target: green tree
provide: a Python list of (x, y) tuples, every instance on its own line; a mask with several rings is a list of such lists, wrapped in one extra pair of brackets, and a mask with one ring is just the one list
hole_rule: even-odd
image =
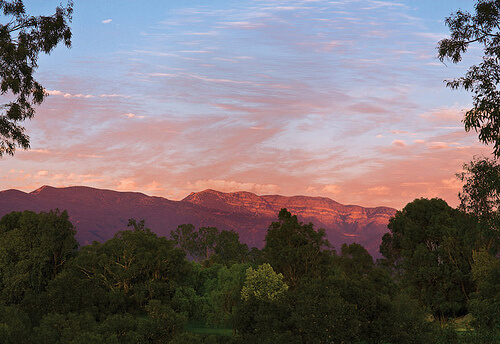
[(493, 151), (495, 156), (500, 156), (500, 91), (497, 86), (500, 78), (500, 67), (499, 63), (500, 53), (499, 45), (500, 41), (500, 2), (496, 0), (476, 0), (474, 6), (474, 14), (466, 11), (457, 11), (444, 21), (451, 31), (450, 38), (441, 40), (438, 44), (438, 56), (441, 61), (447, 59), (454, 63), (458, 63), (471, 44), (475, 43), (481, 45), (483, 50), (482, 62), (469, 68), (465, 76), (453, 80), (447, 81), (447, 86), (453, 89), (462, 88), (473, 93), (473, 108), (467, 111), (463, 120), (466, 131), (474, 130), (479, 133), (479, 139), (482, 143), (495, 145)]
[(479, 231), (476, 236), (474, 246), (474, 251), (478, 252), (482, 250), (490, 251), (493, 255), (497, 253), (499, 248), (500, 218), (500, 164), (497, 160), (485, 158), (476, 158), (468, 164), (464, 164), (464, 172), (458, 175), (459, 179), (464, 183), (462, 191), (458, 194), (461, 201), (460, 209), (477, 217), (480, 225)]
[(277, 274), (268, 263), (264, 263), (255, 270), (251, 267), (246, 270), (246, 274), (245, 283), (241, 291), (241, 297), (246, 301), (251, 298), (255, 298), (259, 300), (267, 299), (272, 300), (279, 298), (282, 294), (288, 290), (288, 286), (284, 283), (282, 274)]
[(237, 306), (241, 303), (241, 291), (245, 280), (246, 272), (248, 268), (248, 264), (234, 264), (229, 268), (223, 266), (218, 270), (217, 277), (208, 293), (209, 301), (211, 308), (207, 316), (207, 322), (212, 325), (217, 326), (234, 326), (234, 321), (233, 317)]
[(239, 241), (239, 234), (233, 231), (222, 230), (215, 239), (215, 243), (214, 252), (211, 258), (212, 262), (223, 264), (227, 266), (230, 266), (235, 263), (243, 263), (247, 261), (248, 255), (248, 246), (244, 244)]
[(469, 305), (470, 310), (475, 318), (477, 328), (481, 330), (492, 331), (500, 335), (500, 259), (486, 252), (477, 252), (474, 257), (473, 276), (478, 285), (477, 291), (473, 295)]
[(177, 247), (178, 247), (185, 251), (187, 255), (194, 259), (195, 261), (200, 262), (208, 261), (214, 252), (217, 238), (221, 232), (215, 227), (200, 227), (197, 231), (192, 224), (184, 224), (179, 226), (175, 231), (171, 231), (171, 237)]
[(168, 343), (174, 335), (181, 332), (186, 323), (186, 318), (182, 315), (174, 311), (168, 304), (164, 304), (158, 300), (150, 300), (146, 307), (148, 314), (147, 320), (139, 323), (139, 331), (147, 342), (152, 343)]
[(32, 333), (32, 323), (29, 315), (18, 307), (13, 305), (14, 306), (0, 306), (0, 342), (6, 344), (14, 344), (27, 342), (31, 339)]
[(500, 243), (500, 164), (497, 160), (485, 158), (476, 158), (468, 164), (464, 164), (464, 172), (458, 176), (464, 182), (463, 189), (459, 196), (461, 201), (460, 208), (478, 218), (479, 226), (473, 238), (472, 253), (472, 275), (477, 288), (468, 304), (470, 312), (475, 316), (477, 330), (500, 332), (499, 312), (500, 306), (500, 261), (497, 255)]
[(92, 338), (97, 343), (105, 343), (104, 339), (101, 335), (97, 334), (97, 330), (98, 326), (93, 316), (88, 313), (79, 314), (77, 313), (70, 313), (65, 315), (54, 313), (45, 315), (39, 324), (40, 325), (34, 328), (34, 342), (51, 344), (68, 343), (75, 343), (80, 337)]
[(366, 249), (361, 245), (355, 243), (349, 244), (351, 245), (343, 244), (341, 247), (341, 252), (340, 257), (337, 258), (337, 264), (340, 266), (343, 273), (349, 276), (358, 275), (363, 275), (371, 271), (374, 266), (373, 259)]
[(293, 305), (293, 301), (288, 296), (286, 292), (284, 296), (274, 300), (250, 298), (235, 309), (234, 321), (237, 333), (242, 343), (282, 343), (297, 344), (302, 343), (299, 336), (296, 336), (294, 320), (292, 317)]
[(0, 0), (0, 10), (6, 22), (0, 24), (0, 94), (10, 96), (14, 99), (1, 105), (0, 116), (0, 156), (7, 154), (13, 155), (17, 146), (25, 149), (29, 149), (29, 137), (25, 134), (25, 130), (19, 123), (34, 116), (34, 106), (42, 103), (47, 94), (42, 85), (34, 79), (34, 73), (37, 67), (38, 55), (43, 52), (49, 54), (62, 40), (67, 47), (71, 47), (71, 32), (68, 24), (72, 18), (73, 5), (70, 0), (66, 7), (58, 6), (52, 16), (32, 16), (27, 14), (22, 0), (14, 0), (10, 1)]
[(178, 227), (175, 231), (171, 231), (170, 235), (172, 239), (176, 246), (184, 251), (187, 255), (193, 259), (198, 262), (200, 261), (200, 247), (198, 238), (199, 234), (194, 225), (190, 224), (183, 224), (178, 226)]
[(474, 219), (459, 211), (448, 206), (446, 202), (440, 199), (417, 199), (407, 205), (390, 220), (389, 225), (390, 233), (384, 235), (381, 247), (381, 253), (395, 264), (396, 269), (403, 284), (422, 304), (428, 307), (437, 318), (443, 320), (450, 316), (462, 314), (466, 311), (466, 304), (474, 285), (470, 278), (470, 274), (472, 262), (472, 249), (469, 238), (470, 229), (477, 225)]
[(78, 245), (74, 237), (75, 231), (66, 211), (61, 212), (57, 210), (38, 214), (29, 211), (9, 213), (0, 220), (0, 294), (3, 300), (8, 303), (20, 303), (28, 292), (39, 294), (44, 291), (47, 285), (63, 268), (67, 261), (75, 255)]
[(367, 343), (415, 343), (434, 342), (432, 325), (426, 319), (427, 315), (422, 308), (399, 288), (387, 270), (373, 264), (373, 259), (362, 245), (354, 243), (349, 245), (342, 245), (341, 254), (336, 260), (336, 264), (342, 273), (330, 282), (335, 286), (340, 298), (354, 311), (344, 316), (350, 318), (349, 322), (343, 323), (338, 319), (336, 325), (337, 329), (341, 326), (346, 329), (354, 326), (358, 340)]
[(239, 234), (231, 230), (224, 230), (220, 231), (215, 227), (201, 227), (197, 230), (192, 224), (184, 224), (179, 226), (175, 231), (171, 231), (171, 237), (177, 247), (185, 251), (187, 255), (197, 262), (207, 265), (218, 263), (229, 266), (234, 263), (242, 263), (246, 261), (248, 256), (248, 246), (239, 242)]
[(169, 300), (173, 297), (176, 287), (182, 283), (189, 270), (189, 266), (182, 251), (174, 247), (174, 243), (164, 237), (159, 237), (144, 226), (131, 220), (130, 224), (135, 229), (118, 232), (114, 237), (103, 244), (95, 242), (91, 245), (83, 247), (76, 258), (74, 264), (83, 276), (88, 279), (94, 284), (118, 295), (122, 293), (135, 302), (139, 306), (145, 305), (151, 299)]
[(271, 224), (266, 235), (264, 251), (265, 258), (277, 272), (282, 273), (285, 278), (286, 283), (293, 288), (297, 283), (300, 278), (308, 276), (320, 278), (322, 274), (322, 269), (329, 266), (331, 262), (331, 253), (328, 249), (330, 245), (326, 238), (325, 232), (322, 228), (317, 231), (313, 228), (312, 223), (306, 224), (299, 222), (296, 216), (292, 216), (286, 209), (282, 209), (279, 213), (279, 221)]

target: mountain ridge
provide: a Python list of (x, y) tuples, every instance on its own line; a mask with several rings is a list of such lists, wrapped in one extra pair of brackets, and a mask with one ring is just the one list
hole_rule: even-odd
[(110, 239), (117, 231), (126, 229), (129, 217), (146, 221), (146, 225), (159, 235), (166, 236), (180, 224), (191, 223), (197, 227), (206, 226), (214, 226), (226, 230), (234, 230), (240, 234), (240, 240), (251, 246), (262, 247), (267, 230), (272, 221), (276, 221), (279, 210), (285, 208), (305, 223), (313, 223), (316, 229), (324, 228), (331, 243), (337, 248), (343, 243), (357, 242), (365, 246), (372, 255), (379, 256), (378, 249), (382, 235), (388, 231), (387, 226), (389, 219), (395, 214), (396, 209), (385, 207), (373, 207), (367, 208), (356, 205), (345, 205), (325, 197), (266, 195), (260, 196), (247, 191), (240, 191), (228, 193), (210, 189), (192, 193), (179, 201), (175, 201), (138, 192), (126, 192), (82, 186), (74, 186), (59, 188), (45, 185), (28, 193), (14, 189), (0, 191), (0, 216), (15, 211), (30, 210), (38, 212), (54, 209), (67, 210), (71, 220), (77, 229), (77, 238), (81, 245), (86, 245), (95, 240), (102, 241)]

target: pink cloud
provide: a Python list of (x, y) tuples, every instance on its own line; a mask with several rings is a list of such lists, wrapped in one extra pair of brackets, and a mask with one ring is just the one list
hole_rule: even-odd
[(135, 178), (125, 178), (117, 181), (116, 182), (116, 187), (115, 185), (116, 190), (121, 191), (134, 191), (138, 189), (138, 186), (135, 181)]
[(385, 186), (374, 186), (376, 187), (371, 187), (367, 189), (367, 194), (370, 195), (385, 196), (390, 194), (390, 188)]
[(405, 141), (401, 140), (394, 140), (392, 143), (393, 146), (400, 147), (406, 147), (406, 145)]
[(333, 195), (337, 195), (341, 193), (341, 188), (337, 185), (331, 184), (329, 185), (325, 185), (322, 190), (327, 193)]
[(461, 121), (465, 113), (468, 109), (464, 106), (455, 105), (450, 107), (442, 107), (435, 109), (433, 109), (420, 115), (420, 117), (430, 121), (434, 123), (445, 124), (450, 124), (462, 127), (461, 126)]
[(198, 180), (192, 183), (188, 181), (186, 188), (187, 190), (200, 191), (207, 189), (213, 189), (224, 192), (247, 191), (261, 195), (264, 194), (278, 194), (280, 191), (280, 187), (276, 185), (270, 184), (265, 185), (253, 183), (238, 182), (230, 180), (214, 180), (210, 179), (208, 180)]
[(128, 118), (134, 118), (143, 119), (147, 116), (140, 115), (136, 115), (132, 113), (125, 113), (124, 116)]
[(90, 94), (73, 94), (67, 93), (57, 90), (47, 90), (47, 92), (49, 95), (56, 96), (60, 96), (66, 98), (83, 98), (87, 99), (94, 98), (94, 96)]

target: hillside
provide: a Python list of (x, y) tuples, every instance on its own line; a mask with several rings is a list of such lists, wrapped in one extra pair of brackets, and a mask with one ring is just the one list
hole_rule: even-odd
[(111, 238), (117, 231), (125, 229), (129, 218), (142, 219), (146, 220), (146, 225), (159, 235), (166, 236), (180, 224), (191, 223), (197, 227), (204, 226), (212, 226), (227, 230), (232, 229), (239, 233), (241, 240), (251, 246), (262, 247), (269, 224), (277, 219), (277, 214), (281, 208), (286, 208), (303, 222), (312, 222), (316, 228), (324, 228), (331, 243), (337, 248), (343, 243), (357, 242), (366, 247), (369, 252), (376, 256), (382, 235), (387, 231), (387, 223), (397, 210), (385, 207), (367, 208), (351, 205), (343, 205), (328, 198), (299, 196), (288, 197), (277, 195), (259, 196), (249, 192), (225, 193), (213, 190), (207, 190), (191, 194), (180, 201), (172, 201), (165, 198), (148, 196), (142, 193), (113, 191), (80, 186), (61, 188), (44, 186), (28, 194), (17, 190), (0, 191), (0, 217), (12, 211), (32, 210), (38, 212), (57, 208), (68, 211), (71, 220), (77, 229), (77, 238), (82, 246), (95, 240), (104, 241)]

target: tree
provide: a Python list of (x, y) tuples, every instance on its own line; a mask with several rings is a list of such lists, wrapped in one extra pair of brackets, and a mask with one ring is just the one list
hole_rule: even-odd
[(175, 245), (181, 249), (190, 257), (199, 263), (200, 257), (200, 252), (198, 240), (199, 235), (195, 228), (195, 226), (191, 224), (183, 224), (178, 226), (178, 227), (175, 231), (171, 231), (171, 237)]
[(421, 198), (409, 203), (390, 220), (389, 225), (390, 233), (384, 235), (381, 247), (381, 252), (395, 267), (404, 286), (424, 305), (429, 308), (436, 317), (443, 320), (450, 316), (463, 314), (466, 310), (466, 305), (474, 285), (470, 277), (470, 273), (473, 260), (471, 244), (475, 243), (468, 236), (477, 224), (472, 217), (448, 206), (446, 202), (437, 198), (429, 200)]
[(497, 160), (485, 158), (476, 158), (468, 164), (464, 164), (464, 172), (458, 175), (459, 179), (464, 183), (462, 191), (458, 194), (461, 201), (460, 209), (477, 217), (480, 225), (480, 232), (476, 234), (474, 249), (476, 251), (484, 250), (494, 254), (498, 253), (499, 243), (500, 213), (500, 164)]
[(283, 281), (283, 274), (277, 274), (268, 263), (264, 263), (255, 270), (251, 267), (246, 270), (246, 276), (245, 283), (241, 291), (241, 298), (246, 301), (253, 297), (259, 300), (267, 299), (268, 300), (274, 300), (280, 297), (289, 287)]
[(233, 319), (235, 310), (242, 301), (241, 296), (241, 292), (245, 279), (245, 275), (248, 268), (248, 264), (234, 264), (229, 268), (224, 266), (218, 270), (217, 277), (211, 287), (213, 287), (208, 294), (208, 297), (211, 308), (207, 315), (207, 323), (217, 326), (226, 325), (233, 325), (234, 329), (234, 319)]
[(210, 257), (213, 262), (223, 264), (227, 266), (230, 266), (235, 263), (243, 263), (247, 260), (248, 252), (248, 246), (244, 244), (239, 241), (239, 234), (231, 230), (222, 230), (218, 235), (215, 240), (214, 254)]
[(500, 157), (500, 92), (498, 85), (500, 78), (500, 67), (499, 63), (500, 53), (500, 2), (496, 0), (477, 0), (474, 7), (475, 13), (472, 14), (466, 11), (457, 11), (445, 21), (451, 32), (450, 38), (441, 40), (438, 44), (438, 58), (442, 61), (447, 59), (454, 63), (458, 63), (471, 44), (476, 43), (483, 45), (483, 55), (482, 62), (469, 68), (465, 76), (453, 80), (447, 81), (447, 86), (453, 89), (462, 88), (473, 93), (473, 108), (467, 111), (463, 120), (466, 132), (472, 129), (479, 133), (479, 139), (483, 144), (494, 144), (494, 155)]
[(344, 243), (341, 247), (341, 255), (337, 259), (337, 263), (341, 268), (342, 272), (349, 276), (356, 275), (356, 274), (361, 275), (368, 273), (374, 267), (373, 259), (366, 249), (361, 245), (354, 243), (348, 245)]
[(474, 315), (477, 328), (481, 330), (489, 330), (500, 334), (500, 259), (491, 255), (486, 252), (479, 252), (475, 254), (475, 261), (472, 272), (474, 278), (478, 285), (478, 289), (474, 294), (469, 304), (470, 312)]
[(500, 260), (497, 255), (500, 245), (500, 164), (497, 160), (484, 158), (477, 158), (468, 164), (464, 164), (464, 172), (458, 176), (464, 183), (463, 189), (459, 196), (461, 201), (460, 208), (478, 218), (479, 230), (474, 239), (473, 254), (472, 275), (477, 287), (468, 305), (470, 311), (476, 319), (475, 327), (479, 330), (492, 330), (498, 332), (500, 328), (499, 314), (500, 304)]
[(286, 209), (281, 209), (278, 216), (279, 221), (271, 224), (268, 230), (265, 240), (264, 254), (266, 259), (277, 272), (282, 273), (285, 278), (286, 283), (292, 288), (296, 285), (299, 279), (303, 277), (315, 277), (320, 278), (322, 273), (321, 269), (325, 266), (331, 264), (331, 251), (327, 250), (330, 246), (329, 242), (327, 241), (324, 229), (314, 230), (312, 223), (306, 224), (299, 222), (296, 216), (292, 216)]
[(74, 256), (78, 245), (74, 237), (75, 231), (66, 211), (61, 212), (57, 210), (38, 214), (30, 211), (9, 213), (0, 220), (0, 296), (8, 303), (20, 303), (28, 292), (39, 294), (44, 291), (49, 281), (53, 280), (70, 258)]
[(171, 231), (171, 237), (177, 247), (181, 248), (183, 250), (193, 259), (198, 262), (203, 262), (209, 260), (215, 249), (217, 237), (219, 236), (220, 232), (216, 227), (200, 227), (197, 231), (193, 224), (184, 224), (179, 226), (175, 231)]
[(183, 280), (187, 274), (189, 267), (185, 257), (184, 252), (174, 247), (173, 242), (164, 237), (159, 237), (148, 228), (144, 227), (144, 223), (132, 220), (128, 223), (135, 229), (118, 232), (113, 238), (102, 244), (95, 241), (92, 245), (83, 247), (76, 258), (74, 264), (82, 276), (108, 291), (117, 295), (125, 295), (129, 300), (133, 300), (136, 305), (142, 306), (152, 299), (165, 300), (169, 301), (173, 296), (176, 288)]
[(47, 94), (42, 85), (34, 79), (33, 74), (38, 66), (37, 62), (40, 52), (49, 54), (62, 40), (67, 47), (71, 47), (71, 32), (68, 24), (72, 18), (73, 4), (70, 0), (66, 7), (58, 6), (52, 16), (32, 16), (27, 14), (22, 0), (14, 0), (10, 1), (0, 0), (0, 10), (9, 21), (5, 24), (0, 24), (0, 94), (9, 96), (14, 99), (0, 106), (0, 156), (7, 154), (13, 155), (17, 146), (25, 149), (29, 149), (29, 137), (24, 133), (25, 129), (19, 123), (34, 116), (34, 106), (42, 103)]
[(224, 264), (229, 266), (235, 263), (244, 263), (248, 254), (248, 246), (239, 242), (239, 234), (231, 230), (224, 230), (220, 231), (215, 227), (200, 227), (197, 231), (193, 224), (184, 224), (179, 226), (176, 230), (171, 232), (171, 237), (176, 246), (185, 251), (187, 255), (197, 262), (209, 265), (216, 263)]

